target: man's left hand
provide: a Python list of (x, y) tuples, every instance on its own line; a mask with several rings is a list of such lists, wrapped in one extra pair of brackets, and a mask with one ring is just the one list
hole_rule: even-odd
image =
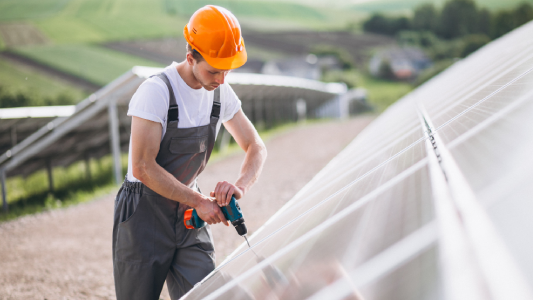
[(217, 183), (215, 190), (210, 193), (210, 197), (215, 197), (217, 203), (220, 207), (228, 205), (230, 203), (232, 195), (234, 195), (236, 199), (240, 199), (243, 195), (243, 191), (235, 185), (230, 183), (226, 181), (222, 181)]

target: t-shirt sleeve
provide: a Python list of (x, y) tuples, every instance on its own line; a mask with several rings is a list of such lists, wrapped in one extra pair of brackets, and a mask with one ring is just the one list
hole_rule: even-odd
[(168, 89), (161, 79), (153, 77), (144, 81), (139, 87), (133, 96), (129, 104), (127, 116), (134, 116), (159, 123), (164, 127), (166, 123), (167, 113), (168, 113), (169, 99)]
[(229, 84), (225, 84), (224, 95), (220, 95), (223, 97), (222, 100), (224, 103), (223, 105), (224, 107), (221, 118), (222, 124), (232, 119), (235, 114), (240, 110), (241, 106), (241, 101), (233, 90)]

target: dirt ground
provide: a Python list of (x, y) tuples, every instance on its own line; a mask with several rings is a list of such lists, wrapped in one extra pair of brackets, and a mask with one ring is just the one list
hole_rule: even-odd
[[(0, 224), (0, 299), (115, 299), (111, 254), (111, 240), (114, 193), (90, 202), (71, 207), (24, 217)], [(324, 122), (296, 127), (267, 140), (268, 158), (259, 181), (240, 202), (250, 234), (255, 231), (299, 190), (338, 153), (371, 121), (372, 117), (361, 117), (342, 122)], [(205, 194), (213, 189), (216, 183), (223, 180), (234, 181), (238, 173), (243, 156), (242, 152), (209, 164), (198, 181)], [(244, 240), (232, 228), (221, 225), (212, 226), (217, 254), (217, 265)], [(165, 288), (160, 296), (164, 299), (170, 299)]]

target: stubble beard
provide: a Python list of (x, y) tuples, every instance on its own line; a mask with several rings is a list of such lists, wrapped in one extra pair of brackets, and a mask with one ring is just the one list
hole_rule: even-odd
[(205, 82), (199, 74), (198, 69), (197, 71), (197, 66), (192, 67), (193, 75), (198, 82), (202, 85), (202, 87), (208, 91), (212, 91), (215, 89), (212, 85), (213, 83), (210, 84)]

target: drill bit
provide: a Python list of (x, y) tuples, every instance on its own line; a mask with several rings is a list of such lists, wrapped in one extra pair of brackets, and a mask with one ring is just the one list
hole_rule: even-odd
[(249, 242), (246, 236), (247, 235), (242, 236), (244, 237), (250, 249), (251, 249), (250, 243)]
[(258, 260), (259, 261), (263, 261), (260, 258), (251, 247), (249, 242), (246, 236), (247, 235), (243, 235), (243, 236), (245, 239), (248, 245), (250, 250), (254, 253)]

